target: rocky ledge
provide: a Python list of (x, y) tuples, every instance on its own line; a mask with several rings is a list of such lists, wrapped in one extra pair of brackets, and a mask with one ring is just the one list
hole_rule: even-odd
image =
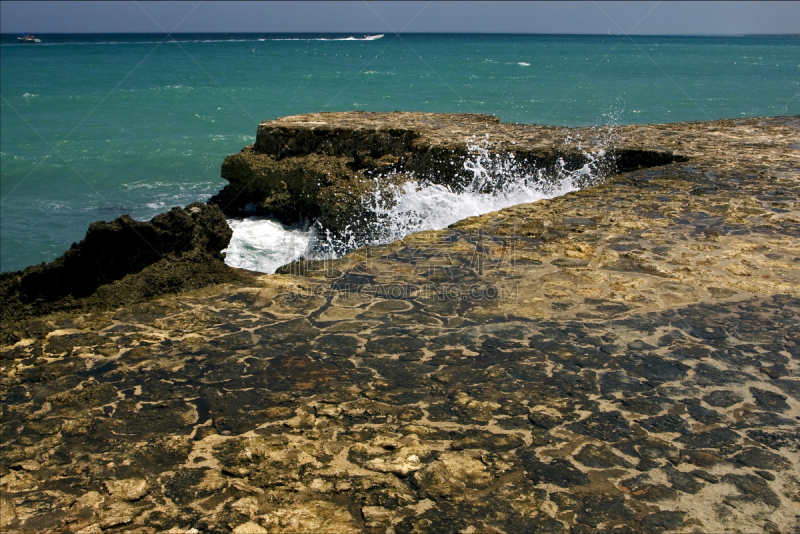
[[(669, 161), (618, 172), (599, 185), (544, 202), (517, 206), (326, 262), (295, 262), (276, 275), (253, 276), (118, 307), (22, 319), (16, 323), (18, 340), (1, 347), (0, 526), (4, 532), (396, 532), (547, 532), (551, 533), (796, 532), (800, 530), (800, 147), (800, 117), (617, 127), (615, 149), (673, 154)], [(451, 140), (476, 135), (478, 128), (452, 128)], [(570, 135), (593, 130), (552, 129)], [(357, 124), (362, 114), (340, 115)], [(298, 127), (298, 140), (313, 135)], [(276, 162), (299, 156), (277, 154)]]
[(66, 253), (52, 262), (29, 267), (22, 271), (0, 274), (0, 339), (4, 343), (18, 340), (17, 329), (23, 337), (25, 326), (17, 321), (60, 311), (98, 309), (108, 309), (186, 290), (241, 279), (237, 272), (224, 264), (224, 256), (221, 252), (230, 242), (232, 232), (219, 208), (196, 202), (183, 209), (176, 208), (155, 217), (149, 222), (138, 222), (126, 215), (110, 222), (98, 222), (91, 224), (83, 241), (74, 244)]
[(471, 183), (475, 175), (465, 168), (465, 163), (474, 160), (478, 149), (483, 149), (485, 158), (497, 162), (497, 168), (487, 168), (499, 184), (509, 169), (547, 181), (556, 178), (558, 169), (575, 170), (592, 161), (599, 173), (607, 175), (647, 166), (660, 165), (684, 159), (668, 151), (611, 144), (607, 129), (577, 128), (573, 129), (501, 123), (494, 116), (469, 114), (340, 112), (292, 116), (262, 123), (258, 127), (256, 143), (225, 159), (221, 175), (231, 183), (209, 202), (218, 205), (230, 216), (265, 214), (273, 216), (285, 223), (316, 221), (329, 231), (362, 230), (361, 225), (370, 222), (370, 211), (366, 208), (378, 193), (383, 201), (390, 201), (395, 188), (407, 182), (441, 184), (458, 191)]

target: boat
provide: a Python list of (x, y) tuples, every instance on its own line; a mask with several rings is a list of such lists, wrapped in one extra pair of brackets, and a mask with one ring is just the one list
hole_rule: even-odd
[(21, 34), (16, 38), (22, 43), (41, 43), (41, 39), (38, 38), (33, 35), (25, 33)]
[(363, 39), (366, 40), (376, 40), (384, 37), (384, 34), (379, 34), (377, 35), (365, 35)]

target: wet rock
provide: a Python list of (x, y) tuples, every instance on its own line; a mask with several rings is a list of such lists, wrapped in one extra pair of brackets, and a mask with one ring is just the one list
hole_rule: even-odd
[(672, 531), (676, 530), (682, 526), (684, 522), (684, 517), (685, 513), (680, 511), (661, 511), (646, 516), (642, 519), (640, 524), (647, 534), (652, 534), (668, 531)]
[(567, 428), (574, 432), (606, 442), (611, 442), (630, 437), (633, 433), (628, 422), (622, 414), (618, 411), (591, 414), (584, 420), (566, 425)]
[(789, 410), (790, 408), (786, 401), (786, 396), (781, 395), (767, 390), (751, 387), (749, 389), (755, 400), (757, 405), (763, 409), (769, 411), (785, 412)]
[(774, 450), (778, 450), (784, 447), (788, 446), (796, 448), (800, 447), (800, 432), (788, 431), (780, 431), (748, 430), (747, 435), (750, 439), (767, 446)]
[(680, 416), (673, 414), (666, 414), (666, 415), (639, 420), (638, 423), (649, 432), (655, 433), (668, 432), (682, 433), (683, 434), (688, 433), (689, 429), (687, 423)]
[(582, 464), (588, 467), (603, 469), (607, 469), (615, 467), (632, 467), (631, 463), (622, 457), (616, 454), (608, 447), (604, 445), (599, 446), (592, 444), (588, 444), (581, 449), (581, 451), (573, 458)]
[(704, 424), (709, 425), (721, 423), (727, 420), (725, 416), (713, 410), (708, 409), (702, 406), (698, 403), (689, 405), (688, 410), (689, 414), (696, 420)]
[(743, 401), (744, 397), (739, 394), (729, 390), (717, 390), (703, 397), (703, 400), (711, 406), (726, 408)]
[(777, 494), (771, 490), (766, 481), (754, 475), (745, 475), (727, 474), (722, 477), (721, 482), (733, 484), (741, 492), (741, 496), (726, 497), (724, 500), (734, 506), (738, 503), (760, 502), (772, 507), (780, 507), (781, 501)]
[(589, 478), (569, 461), (561, 459), (556, 459), (548, 463), (543, 462), (537, 458), (534, 452), (528, 449), (520, 449), (517, 453), (521, 460), (527, 476), (537, 484), (547, 483), (556, 485), (560, 487), (567, 488), (577, 485), (589, 484)]
[(590, 526), (595, 527), (601, 523), (609, 524), (619, 520), (629, 520), (634, 518), (634, 512), (626, 506), (624, 498), (616, 496), (606, 495), (596, 495), (594, 496), (588, 496), (583, 498), (576, 514), (576, 521)]
[(673, 488), (686, 493), (695, 494), (701, 490), (705, 485), (705, 484), (697, 482), (691, 474), (680, 471), (670, 465), (665, 465), (663, 470), (667, 477)]
[(725, 428), (718, 428), (710, 430), (682, 436), (676, 440), (685, 443), (688, 448), (718, 448), (738, 442), (742, 437), (737, 433)]
[[(107, 307), (144, 300), (156, 296), (242, 278), (224, 264), (221, 250), (227, 247), (232, 233), (219, 207), (196, 203), (183, 208), (176, 208), (156, 216), (149, 222), (137, 222), (126, 215), (111, 222), (92, 222), (83, 241), (72, 246), (65, 254), (48, 264), (37, 265), (16, 273), (4, 273), (0, 278), (0, 299), (3, 322), (15, 321), (29, 314), (41, 315), (62, 309)], [(126, 277), (124, 284), (115, 283)]]
[(665, 409), (675, 404), (674, 400), (665, 397), (657, 396), (647, 396), (649, 397), (633, 396), (635, 397), (624, 398), (618, 401), (619, 405), (626, 410), (642, 414), (651, 415), (657, 415)]
[(647, 472), (642, 474), (628, 479), (621, 480), (619, 484), (621, 488), (627, 489), (633, 499), (655, 503), (677, 500), (679, 492), (672, 488), (655, 482)]
[(734, 460), (744, 466), (762, 469), (778, 470), (789, 469), (792, 463), (782, 456), (764, 449), (753, 447), (748, 447), (733, 457)]
[(654, 383), (658, 383), (682, 379), (690, 368), (686, 365), (680, 362), (670, 360), (653, 355), (648, 356), (634, 357), (622, 363), (622, 367), (634, 376), (637, 376)]

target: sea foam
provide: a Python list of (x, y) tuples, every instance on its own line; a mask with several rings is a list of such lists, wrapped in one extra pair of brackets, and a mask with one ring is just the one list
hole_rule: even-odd
[(514, 156), (491, 154), (488, 140), (473, 140), (469, 147), (470, 157), (464, 162), (464, 170), (473, 178), (462, 191), (444, 185), (431, 183), (423, 176), (417, 176), (387, 194), (378, 193), (364, 200), (364, 208), (371, 221), (357, 230), (334, 234), (316, 223), (309, 228), (288, 228), (266, 217), (229, 220), (234, 234), (227, 251), (226, 264), (260, 272), (273, 273), (278, 267), (301, 257), (319, 260), (337, 258), (358, 247), (385, 244), (419, 231), (441, 229), (468, 217), (481, 215), (515, 205), (557, 197), (597, 183), (603, 179), (601, 163), (606, 156), (605, 151), (583, 152), (588, 162), (578, 169), (569, 169), (562, 159), (554, 169), (530, 169), (515, 160)]

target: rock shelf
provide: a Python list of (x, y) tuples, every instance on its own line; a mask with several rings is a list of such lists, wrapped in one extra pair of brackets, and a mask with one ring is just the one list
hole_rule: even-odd
[(558, 168), (577, 169), (589, 162), (593, 152), (598, 154), (596, 163), (601, 173), (608, 174), (669, 163), (686, 158), (668, 151), (610, 145), (612, 134), (606, 129), (577, 128), (571, 129), (502, 123), (494, 116), (470, 114), (446, 114), (402, 112), (386, 113), (349, 112), (345, 113), (325, 113), (288, 117), (262, 123), (258, 127), (256, 143), (225, 159), (221, 175), (231, 183), (209, 202), (218, 205), (230, 216), (265, 214), (274, 216), (285, 223), (316, 220), (325, 228), (335, 232), (358, 228), (368, 215), (363, 203), (378, 191), (384, 199), (392, 196), (392, 187), (411, 181), (446, 185), (455, 190), (465, 187), (475, 177), (463, 167), (466, 161), (474, 159), (476, 149), (483, 144), (488, 157), (513, 162), (514, 171), (536, 176), (545, 181), (555, 178)]
[[(383, 246), (360, 249), (336, 261), (291, 263), (274, 276), (240, 273), (241, 279), (118, 307), (50, 315), (14, 323), (16, 341), (1, 348), (0, 523), (3, 532), (546, 532), (551, 533), (794, 532), (800, 524), (800, 116), (620, 127), (614, 130), (616, 154), (669, 154), (665, 161), (627, 164), (602, 184), (547, 201), (511, 207)], [(257, 138), (283, 159), (320, 156), (301, 124), (319, 122), (319, 115), (283, 119), (287, 133)], [(459, 143), (490, 123), (488, 118), (456, 116), (431, 144)], [(583, 137), (583, 147), (594, 130), (507, 125), (508, 129), (552, 131), (551, 141)], [(364, 123), (364, 114), (325, 114), (351, 129)], [(417, 143), (427, 135), (411, 123), (399, 137)]]

